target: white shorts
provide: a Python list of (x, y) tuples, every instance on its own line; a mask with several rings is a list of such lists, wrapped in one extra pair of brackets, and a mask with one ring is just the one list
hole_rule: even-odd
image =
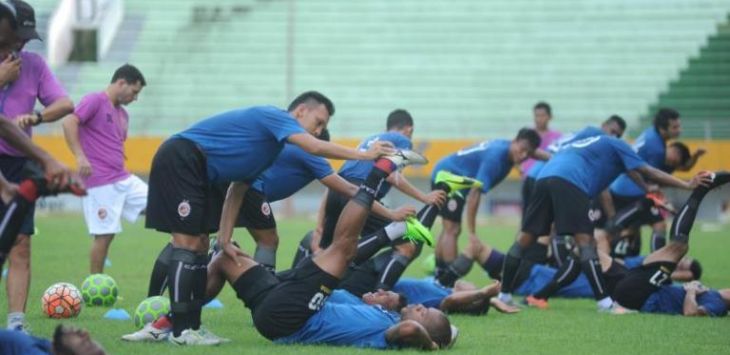
[(127, 178), (118, 182), (87, 189), (87, 195), (82, 200), (85, 220), (90, 234), (95, 235), (116, 234), (122, 231), (121, 222), (121, 216), (130, 222), (135, 222), (139, 215), (146, 207), (148, 188), (147, 184), (136, 176), (131, 175)]

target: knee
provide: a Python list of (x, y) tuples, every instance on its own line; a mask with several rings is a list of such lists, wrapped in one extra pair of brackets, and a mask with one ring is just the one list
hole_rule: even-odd
[(586, 261), (591, 260), (599, 258), (598, 257), (597, 251), (595, 246), (591, 244), (587, 245), (581, 245), (579, 246), (580, 254), (580, 260), (582, 261)]
[(404, 256), (410, 260), (417, 258), (420, 254), (422, 249), (422, 244), (405, 243), (407, 244), (402, 244), (395, 247), (398, 253)]
[(527, 233), (521, 232), (518, 236), (515, 243), (516, 244), (512, 246), (515, 247), (515, 245), (516, 245), (522, 248), (526, 248), (530, 246), (534, 243), (535, 239), (533, 236)]
[(30, 260), (31, 246), (30, 238), (27, 236), (20, 236), (10, 252), (10, 256), (11, 262), (18, 263), (29, 264)]
[(523, 257), (523, 253), (524, 247), (518, 242), (513, 243), (513, 244), (508, 251), (508, 255), (515, 258), (521, 259)]

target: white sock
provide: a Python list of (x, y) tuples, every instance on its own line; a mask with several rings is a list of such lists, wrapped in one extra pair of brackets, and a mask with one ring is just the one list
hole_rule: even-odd
[(605, 297), (597, 302), (598, 307), (601, 309), (607, 309), (611, 307), (613, 303), (613, 301), (611, 297)]
[(406, 232), (406, 222), (393, 222), (384, 227), (385, 232), (388, 238), (393, 241), (403, 236)]
[(24, 324), (25, 318), (25, 314), (22, 312), (12, 312), (7, 314), (7, 329), (14, 329), (18, 326)]
[(509, 302), (512, 300), (512, 296), (510, 293), (506, 293), (500, 292), (498, 295), (498, 299), (503, 302)]

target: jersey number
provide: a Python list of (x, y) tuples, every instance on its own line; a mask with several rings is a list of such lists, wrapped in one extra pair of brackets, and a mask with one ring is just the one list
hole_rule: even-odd
[(458, 157), (459, 156), (465, 155), (476, 152), (486, 150), (488, 145), (489, 141), (484, 141), (484, 142), (468, 148), (460, 150), (456, 153)]
[(659, 270), (649, 279), (649, 283), (653, 285), (658, 287), (662, 286), (666, 283), (669, 278), (669, 275), (665, 272), (661, 270)]
[(571, 144), (572, 147), (579, 148), (584, 148), (600, 140), (601, 136), (594, 136), (596, 137), (591, 137), (580, 140), (577, 141)]
[(327, 296), (321, 292), (317, 292), (312, 298), (309, 303), (308, 305), (309, 309), (313, 311), (319, 311), (324, 304), (324, 303), (327, 298)]

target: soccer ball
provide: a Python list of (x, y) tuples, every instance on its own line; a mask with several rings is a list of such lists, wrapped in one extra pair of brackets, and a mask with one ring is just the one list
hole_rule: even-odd
[(136, 328), (141, 329), (146, 324), (155, 321), (162, 316), (170, 312), (170, 303), (169, 298), (161, 296), (154, 296), (146, 299), (141, 302), (136, 309), (134, 315), (134, 321)]
[(80, 312), (82, 307), (82, 299), (80, 291), (73, 284), (61, 282), (50, 286), (44, 293), (42, 299), (42, 309), (45, 314), (52, 318), (60, 319), (61, 318), (68, 318), (77, 316)]
[(87, 306), (103, 306), (108, 307), (113, 305), (116, 301), (118, 294), (118, 288), (116, 283), (113, 278), (105, 274), (92, 274), (83, 281), (81, 289), (81, 294)]

